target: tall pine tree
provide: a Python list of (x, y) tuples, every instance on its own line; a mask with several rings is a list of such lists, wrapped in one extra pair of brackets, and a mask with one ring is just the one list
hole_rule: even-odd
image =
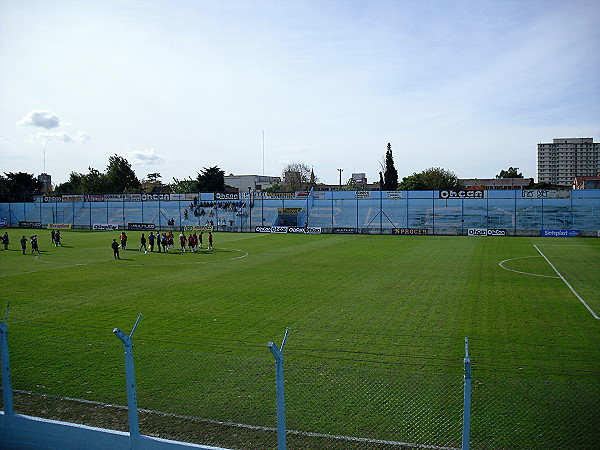
[(392, 152), (391, 145), (392, 144), (388, 143), (387, 148), (385, 159), (385, 166), (383, 176), (383, 181), (382, 190), (387, 190), (389, 191), (396, 190), (398, 186), (398, 173), (394, 165), (393, 157)]

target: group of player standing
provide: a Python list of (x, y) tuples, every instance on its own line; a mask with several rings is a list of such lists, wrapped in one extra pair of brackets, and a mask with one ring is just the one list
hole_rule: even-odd
[[(153, 252), (156, 244), (158, 253), (162, 252), (166, 253), (170, 250), (175, 250), (174, 239), (174, 234), (171, 232), (164, 232), (155, 234), (151, 231), (147, 238), (144, 233), (141, 234), (139, 251), (149, 252)], [(179, 236), (180, 248), (181, 252), (197, 252), (199, 248), (203, 248), (203, 231), (199, 234), (193, 233), (187, 236), (182, 231)], [(120, 259), (119, 249), (126, 250), (128, 238), (124, 230), (119, 237), (120, 245), (115, 238), (111, 246), (113, 250), (115, 259)], [(213, 237), (212, 232), (208, 231), (208, 243), (207, 250), (213, 250)]]
[[(27, 247), (27, 243), (29, 242), (31, 246), (31, 253), (37, 252), (39, 255), (40, 251), (38, 245), (38, 235), (32, 235), (29, 239), (23, 234), (19, 242), (21, 243), (22, 254), (25, 254)], [(8, 232), (5, 232), (4, 235), (0, 236), (1, 243), (3, 244), (5, 250), (9, 250), (9, 244), (10, 242)], [(55, 243), (54, 236), (53, 237), (53, 243)], [(61, 244), (55, 244), (58, 245), (63, 245)]]

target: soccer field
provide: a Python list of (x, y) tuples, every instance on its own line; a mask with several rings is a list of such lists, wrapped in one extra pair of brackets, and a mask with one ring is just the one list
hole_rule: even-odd
[[(153, 383), (145, 388), (160, 400), (151, 409), (166, 410), (186, 389), (185, 382), (200, 383), (173, 370), (204, 354), (235, 361), (273, 361), (266, 342), (280, 343), (287, 326), (290, 330), (285, 350), (286, 364), (324, 365), (330, 370), (387, 370), (455, 377), (463, 375), (464, 338), (468, 336), (474, 379), (516, 379), (531, 382), (576, 382), (597, 386), (600, 382), (600, 239), (435, 236), (297, 235), (215, 233), (215, 248), (194, 253), (175, 251), (145, 254), (138, 251), (140, 233), (129, 232), (128, 250), (121, 252), (121, 260), (114, 260), (110, 244), (118, 233), (75, 230), (62, 232), (64, 247), (51, 246), (49, 230), (39, 231), (41, 254), (21, 253), (18, 243), (22, 230), (10, 229), (11, 249), (0, 253), (3, 308), (11, 301), (8, 321), (14, 389), (124, 405), (122, 353), (112, 331), (116, 326), (128, 334), (139, 314), (144, 314), (134, 337), (137, 371), (178, 377), (182, 385)], [(192, 408), (179, 414), (209, 414)], [(152, 352), (162, 357), (139, 358), (139, 354)], [(598, 405), (599, 399), (592, 394), (591, 406)], [(226, 381), (220, 394), (227, 396)]]

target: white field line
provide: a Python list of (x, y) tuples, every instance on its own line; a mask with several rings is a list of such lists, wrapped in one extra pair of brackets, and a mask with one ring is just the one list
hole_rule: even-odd
[[(318, 437), (349, 441), (402, 446), (413, 448), (417, 448), (439, 450), (460, 450), (459, 448), (422, 444), (408, 443), (404, 442), (383, 440), (328, 434), (298, 431), (294, 430), (286, 430), (286, 434), (292, 434), (301, 436)], [(138, 408), (138, 411), (157, 415), (197, 421), (227, 426), (264, 431), (276, 432), (278, 428), (272, 427), (267, 427), (216, 420), (176, 414)], [(51, 398), (95, 405), (127, 410), (127, 406), (111, 404), (95, 401), (58, 396), (15, 389), (14, 391), (19, 393), (41, 397)]]
[(529, 256), (513, 258), (507, 259), (499, 263), (500, 267), (501, 267), (506, 270), (511, 271), (522, 274), (535, 276), (560, 279), (558, 278), (560, 277), (556, 276), (546, 275), (533, 273), (525, 272), (512, 269), (509, 268), (504, 266), (503, 263), (514, 260), (529, 258), (539, 258), (540, 256), (535, 255), (537, 256)]
[(600, 320), (600, 318), (592, 309), (581, 297), (574, 289), (550, 261), (534, 243), (534, 246), (540, 254), (554, 270), (557, 274), (559, 276), (572, 292), (586, 308), (592, 315), (595, 319)]

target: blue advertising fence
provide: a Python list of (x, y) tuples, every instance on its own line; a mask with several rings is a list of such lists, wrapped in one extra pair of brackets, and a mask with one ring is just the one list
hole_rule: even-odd
[[(421, 234), (455, 235), (596, 236), (600, 227), (600, 190), (499, 190), (494, 191), (318, 191), (287, 193), (199, 193), (151, 195), (147, 194), (82, 194), (72, 195), (5, 198), (0, 205), (0, 217), (10, 227), (46, 228), (50, 224), (71, 224), (73, 228), (94, 229), (182, 229), (186, 226), (209, 226), (218, 231), (252, 232), (259, 231), (272, 231), (269, 227), (311, 228), (320, 233)], [(287, 228), (274, 230), (285, 233)]]

